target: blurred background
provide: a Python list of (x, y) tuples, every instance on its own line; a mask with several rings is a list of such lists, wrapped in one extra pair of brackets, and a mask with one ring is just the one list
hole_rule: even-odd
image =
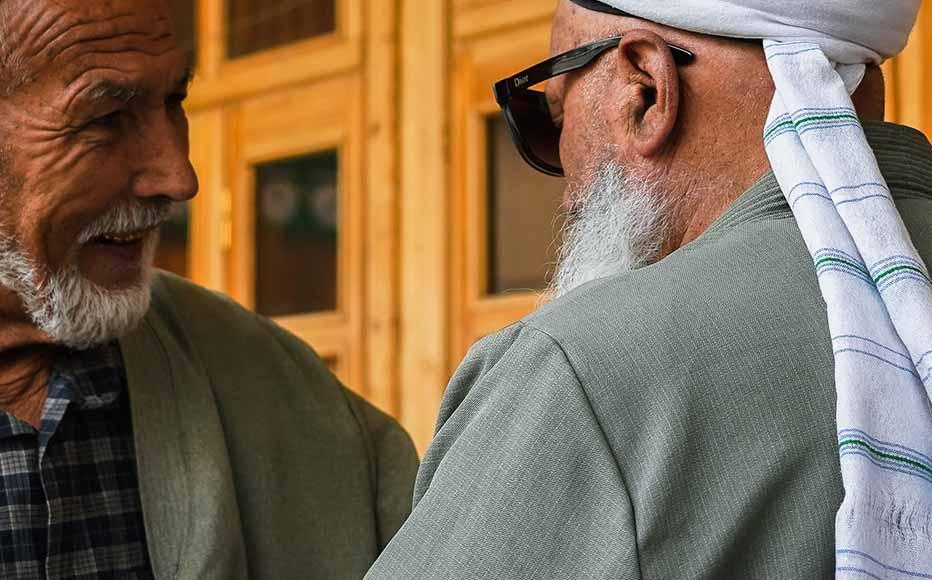
[[(196, 54), (197, 74), (187, 107), (191, 125), (192, 158), (201, 180), (201, 194), (165, 227), (158, 265), (227, 294), (242, 304), (274, 319), (310, 343), (348, 386), (403, 422), (422, 452), (431, 438), (442, 392), (472, 342), (523, 317), (534, 309), (551, 272), (560, 228), (559, 205), (564, 183), (526, 168), (512, 146), (490, 91), (493, 82), (547, 57), (550, 20), (557, 0), (172, 0), (184, 42)], [(889, 119), (932, 132), (932, 6), (926, 5), (907, 52), (887, 66)]]

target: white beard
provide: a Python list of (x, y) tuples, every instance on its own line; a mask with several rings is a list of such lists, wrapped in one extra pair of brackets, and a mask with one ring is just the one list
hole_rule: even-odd
[[(0, 230), (0, 285), (16, 293), (36, 327), (58, 343), (76, 350), (84, 350), (120, 337), (137, 325), (149, 309), (153, 259), (158, 241), (158, 234), (151, 234), (144, 242), (142, 272), (139, 282), (132, 287), (115, 291), (99, 287), (80, 273), (75, 252), (57, 272), (41, 265), (21, 251), (12, 237)], [(93, 223), (80, 234), (78, 243), (83, 244), (104, 233), (127, 233), (144, 230), (161, 224), (167, 219), (169, 204), (132, 202), (114, 208)]]
[(627, 175), (619, 164), (608, 162), (601, 166), (590, 183), (572, 196), (579, 199), (579, 208), (566, 225), (556, 273), (549, 292), (555, 299), (589, 282), (642, 267), (649, 264), (659, 256), (669, 231), (669, 201), (652, 183)]

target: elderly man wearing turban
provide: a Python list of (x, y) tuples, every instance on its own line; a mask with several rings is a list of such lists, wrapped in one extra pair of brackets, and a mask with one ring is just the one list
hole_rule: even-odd
[(778, 0), (560, 0), (554, 24), (551, 59), (499, 83), (495, 89), (523, 157), (542, 172), (567, 176), (570, 223), (554, 290), (558, 298), (527, 319), (477, 344), (448, 387), (435, 438), (419, 473), (414, 513), (370, 572), (367, 579), (725, 579), (932, 578), (932, 291), (927, 264), (932, 260), (932, 147), (918, 131), (884, 123), (884, 87), (878, 64), (902, 50), (917, 15), (919, 0)]

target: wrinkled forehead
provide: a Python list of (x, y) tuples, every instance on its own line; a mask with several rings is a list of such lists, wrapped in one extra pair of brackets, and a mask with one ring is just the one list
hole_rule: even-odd
[(115, 65), (125, 74), (142, 73), (144, 69), (177, 50), (169, 8), (166, 0), (4, 0), (1, 14), (9, 54), (6, 60), (24, 68), (27, 75), (34, 79), (52, 76), (60, 79), (67, 85), (89, 71)]

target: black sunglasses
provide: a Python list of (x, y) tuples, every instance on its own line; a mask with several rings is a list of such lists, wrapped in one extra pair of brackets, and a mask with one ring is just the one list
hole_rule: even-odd
[[(623, 37), (617, 36), (579, 47), (551, 58), (521, 72), (496, 83), (494, 89), (496, 98), (508, 123), (513, 140), (520, 154), (529, 165), (546, 174), (559, 177), (564, 176), (559, 150), (562, 129), (554, 123), (545, 93), (530, 88), (557, 76), (580, 69), (590, 64), (605, 52), (618, 46)], [(694, 54), (685, 49), (669, 44), (675, 64), (682, 66), (687, 65), (695, 60)]]

